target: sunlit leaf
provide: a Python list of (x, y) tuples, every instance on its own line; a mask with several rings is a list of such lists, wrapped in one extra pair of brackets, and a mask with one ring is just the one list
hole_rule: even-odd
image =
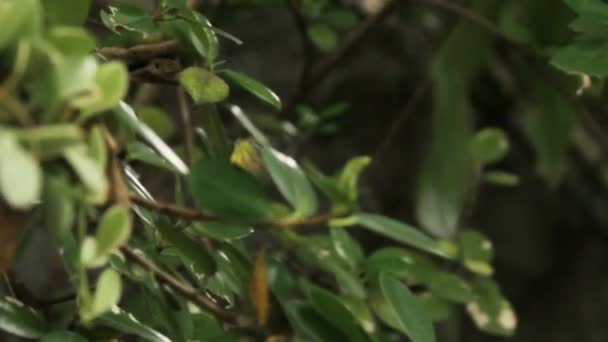
[(0, 155), (0, 189), (3, 197), (10, 206), (16, 209), (29, 209), (39, 200), (42, 189), (42, 171), (38, 162), (31, 153), (14, 143), (12, 147), (2, 148), (2, 152)]
[(96, 235), (97, 240), (96, 253), (97, 257), (107, 257), (109, 254), (127, 241), (131, 233), (131, 221), (128, 209), (119, 205), (115, 205), (107, 210), (100, 219)]
[(109, 327), (128, 334), (132, 334), (140, 337), (148, 341), (155, 342), (170, 342), (170, 339), (152, 328), (143, 324), (130, 314), (122, 311), (117, 313), (108, 313), (97, 319), (95, 323)]

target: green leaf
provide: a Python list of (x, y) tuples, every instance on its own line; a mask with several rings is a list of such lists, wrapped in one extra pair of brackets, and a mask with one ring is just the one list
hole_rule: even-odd
[(254, 228), (244, 225), (239, 225), (231, 223), (217, 222), (210, 221), (208, 222), (202, 222), (194, 223), (192, 227), (194, 231), (201, 234), (215, 239), (227, 241), (241, 239), (248, 236), (254, 232)]
[(0, 188), (3, 197), (10, 206), (16, 209), (29, 209), (39, 200), (42, 189), (42, 171), (38, 162), (30, 153), (15, 143), (10, 147), (2, 148), (0, 155)]
[(478, 231), (470, 230), (463, 230), (458, 237), (458, 242), (460, 246), (462, 256), (462, 262), (466, 268), (475, 273), (486, 276), (491, 276), (494, 270), (491, 264), (493, 257), (493, 247), (492, 242)]
[(338, 37), (335, 31), (328, 26), (323, 24), (313, 24), (307, 27), (307, 33), (309, 37), (316, 46), (323, 51), (327, 51), (332, 49), (336, 46), (338, 41)]
[(141, 121), (147, 125), (159, 135), (163, 139), (168, 139), (174, 135), (176, 130), (174, 122), (167, 112), (155, 107), (138, 107), (136, 111)]
[(222, 159), (204, 159), (195, 163), (192, 167), (192, 171), (189, 177), (190, 187), (194, 197), (200, 207), (214, 214), (219, 215), (229, 220), (249, 222), (262, 221), (274, 218), (275, 215), (272, 202), (267, 199), (262, 187), (253, 176)]
[(313, 307), (304, 301), (295, 300), (291, 300), (285, 304), (286, 310), (292, 324), (299, 333), (304, 336), (315, 341), (327, 342), (342, 341), (348, 341), (347, 337), (339, 330), (331, 324), (313, 309)]
[(463, 279), (461, 277), (451, 273), (439, 270), (434, 270), (436, 271), (426, 273), (423, 279), (424, 284), (429, 288), (434, 295), (454, 302), (465, 303), (469, 302), (474, 299), (474, 297), (471, 286)]
[(92, 199), (94, 203), (100, 203), (104, 202), (109, 191), (108, 182), (105, 173), (105, 169), (89, 155), (85, 145), (80, 145), (76, 146), (71, 146), (65, 149), (63, 155), (85, 186), (92, 193)]
[(435, 337), (432, 322), (425, 308), (417, 297), (413, 295), (409, 288), (396, 278), (385, 273), (381, 273), (379, 277), (380, 286), (384, 297), (392, 309), (399, 323), (409, 336), (413, 342), (435, 342)]
[(125, 125), (136, 131), (145, 141), (153, 147), (155, 151), (166, 160), (167, 160), (172, 167), (179, 172), (184, 175), (189, 173), (188, 167), (172, 149), (149, 127), (144, 123), (138, 119), (132, 108), (124, 102), (121, 101), (115, 111), (118, 119), (125, 123)]
[(552, 56), (551, 63), (558, 68), (568, 73), (582, 73), (602, 78), (608, 76), (608, 40), (604, 37), (589, 36), (580, 38), (570, 45), (558, 49)]
[(566, 97), (552, 85), (543, 80), (529, 79), (530, 83), (529, 100), (525, 108), (525, 124), (533, 143), (538, 156), (539, 171), (550, 186), (557, 186), (563, 174), (567, 151), (571, 141), (571, 135), (577, 123), (577, 111)]
[(475, 301), (470, 302), (466, 307), (468, 313), (478, 328), (483, 331), (492, 334), (502, 336), (512, 336), (516, 330), (517, 324), (517, 317), (511, 305), (503, 296), (500, 290), (494, 281), (488, 278), (478, 278), (473, 284), (474, 291), (476, 295)]
[(96, 60), (93, 56), (80, 56), (66, 55), (57, 66), (58, 86), (61, 99), (69, 99), (77, 104), (82, 102), (87, 104), (96, 100), (100, 95), (98, 94), (99, 90), (95, 89), (95, 76), (98, 69), (98, 64)]
[(66, 55), (77, 56), (85, 56), (90, 54), (94, 51), (96, 43), (93, 37), (88, 32), (81, 28), (73, 27), (60, 26), (52, 28), (48, 35), (48, 40), (62, 53)]
[(202, 244), (196, 242), (183, 232), (176, 228), (171, 226), (167, 221), (159, 221), (156, 225), (157, 228), (162, 237), (170, 244), (175, 247), (178, 254), (183, 260), (186, 265), (192, 266), (197, 273), (203, 276), (211, 276), (216, 270), (216, 266), (214, 261)]
[(137, 320), (134, 316), (123, 311), (116, 313), (109, 313), (104, 315), (96, 320), (97, 324), (110, 327), (124, 333), (138, 336), (148, 341), (155, 342), (172, 342), (169, 338), (148, 326), (143, 324)]
[(473, 159), (480, 164), (490, 164), (499, 161), (505, 156), (509, 149), (509, 142), (507, 136), (501, 129), (493, 128), (484, 128), (475, 134), (472, 140), (471, 145)]
[(400, 242), (420, 249), (436, 255), (448, 258), (445, 252), (439, 246), (437, 242), (420, 231), (409, 225), (381, 215), (362, 213), (357, 213), (343, 219), (335, 219), (330, 222), (330, 225), (340, 227), (345, 226), (360, 225), (370, 230)]
[(293, 215), (294, 218), (306, 217), (315, 213), (318, 207), (318, 203), (316, 195), (311, 185), (306, 176), (294, 159), (286, 155), (267, 146), (263, 146), (261, 151), (262, 157), (273, 180), (282, 194), (290, 203), (293, 207), (295, 211)]
[(96, 252), (96, 256), (104, 258), (109, 256), (116, 249), (127, 242), (131, 234), (132, 227), (128, 209), (120, 205), (114, 205), (114, 206), (106, 210), (100, 220), (97, 230), (96, 239), (97, 239)]
[(330, 233), (335, 253), (339, 257), (349, 266), (351, 270), (356, 270), (364, 257), (362, 249), (358, 242), (347, 233), (345, 229), (336, 227), (330, 229)]
[(18, 39), (31, 37), (40, 33), (41, 25), (41, 8), (38, 0), (3, 0), (0, 4), (0, 21), (3, 25), (3, 29), (0, 33), (0, 49), (4, 48)]
[(53, 158), (60, 154), (68, 147), (84, 142), (84, 134), (82, 130), (79, 126), (72, 124), (49, 124), (25, 129), (20, 131), (19, 136), (21, 139), (38, 152), (41, 158)]
[(136, 35), (136, 39), (141, 39), (148, 38), (151, 32), (155, 31), (155, 24), (150, 15), (147, 14), (145, 10), (137, 6), (131, 5), (124, 3), (113, 3), (113, 5), (107, 7), (108, 13), (104, 10), (101, 11), (100, 16), (104, 25), (110, 30), (118, 34), (132, 33)]
[(353, 28), (357, 24), (358, 18), (356, 14), (352, 11), (343, 9), (336, 8), (328, 11), (323, 14), (324, 19), (331, 25), (336, 28), (342, 30), (347, 30)]
[(511, 187), (517, 186), (519, 183), (519, 177), (512, 173), (501, 171), (491, 171), (484, 173), (483, 178), (484, 182), (498, 186)]
[(243, 74), (230, 69), (226, 69), (221, 71), (227, 76), (234, 82), (242, 88), (265, 102), (280, 110), (282, 106), (279, 97), (271, 90), (264, 85), (257, 81)]
[(352, 205), (356, 205), (358, 198), (358, 186), (360, 175), (371, 162), (371, 158), (364, 156), (351, 158), (344, 167), (338, 177), (338, 186), (340, 189), (346, 196)]
[(74, 202), (70, 192), (71, 188), (67, 181), (62, 178), (46, 175), (43, 200), (45, 219), (46, 224), (54, 237), (59, 241), (63, 241), (70, 231), (73, 225), (75, 216)]
[(105, 313), (118, 304), (122, 293), (122, 284), (120, 276), (115, 270), (108, 268), (101, 273), (97, 281), (95, 292), (90, 308), (85, 307), (81, 307), (81, 316), (84, 321), (89, 321)]
[(212, 314), (202, 311), (200, 313), (194, 314), (190, 314), (191, 320), (192, 318), (193, 330), (189, 340), (198, 341), (216, 341), (237, 342), (236, 338), (224, 330)]
[(228, 96), (229, 92), (229, 87), (223, 80), (211, 72), (205, 69), (196, 67), (190, 67), (185, 69), (180, 73), (179, 78), (180, 83), (193, 99), (195, 103), (201, 104), (208, 103), (215, 103), (220, 102)]
[(69, 331), (55, 331), (42, 336), (39, 342), (87, 342), (88, 340), (84, 337), (76, 333)]
[(0, 300), (0, 329), (17, 336), (32, 339), (39, 338), (44, 335), (47, 329), (47, 325), (42, 318), (43, 317), (31, 308), (27, 307), (12, 297), (6, 297)]
[(58, 25), (81, 26), (85, 21), (88, 15), (91, 3), (91, 0), (64, 0), (60, 1), (50, 0), (43, 0), (42, 2), (44, 10), (44, 15), (51, 25)]
[(101, 65), (97, 70), (94, 79), (95, 84), (100, 92), (99, 97), (89, 103), (85, 102), (78, 107), (84, 111), (81, 115), (81, 119), (85, 120), (89, 118), (94, 114), (110, 109), (116, 106), (127, 93), (129, 85), (129, 79), (128, 72), (125, 65), (119, 62), (110, 62)]
[(309, 300), (316, 312), (322, 316), (333, 325), (342, 331), (344, 335), (348, 336), (348, 341), (368, 341), (368, 339), (361, 328), (357, 319), (339, 297), (328, 291), (315, 285), (310, 284), (308, 287), (308, 296)]

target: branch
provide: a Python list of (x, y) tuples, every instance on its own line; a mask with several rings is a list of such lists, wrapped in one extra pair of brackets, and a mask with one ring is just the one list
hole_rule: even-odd
[(133, 46), (128, 48), (114, 47), (105, 47), (97, 49), (97, 53), (108, 59), (114, 59), (123, 60), (129, 67), (145, 65), (154, 59), (159, 58), (173, 57), (177, 55), (179, 47), (176, 40), (168, 40), (155, 43), (143, 44)]
[(467, 20), (485, 30), (499, 39), (525, 53), (538, 58), (540, 55), (539, 51), (531, 47), (517, 41), (505, 33), (496, 25), (485, 17), (457, 3), (451, 2), (444, 0), (407, 0), (412, 2), (434, 7), (451, 13), (459, 17)]
[[(124, 246), (120, 249), (126, 257), (154, 274), (159, 281), (167, 285), (201, 308), (208, 311), (214, 315), (217, 319), (235, 326), (244, 332), (248, 333), (257, 337), (261, 337), (265, 336), (264, 332), (252, 326), (249, 319), (240, 316), (224, 309), (214, 302), (200, 293), (197, 289), (190, 284), (182, 281), (161, 269), (150, 260), (128, 247)], [(247, 325), (243, 326), (244, 321)]]
[[(181, 207), (175, 205), (147, 200), (132, 194), (130, 198), (133, 203), (145, 208), (165, 215), (190, 221), (218, 221), (222, 219), (220, 217), (197, 210), (197, 209)], [(327, 213), (317, 215), (304, 219), (289, 221), (280, 221), (258, 222), (251, 223), (251, 226), (258, 228), (272, 227), (277, 228), (291, 228), (307, 226), (314, 226), (326, 223), (333, 219), (344, 216), (336, 214)]]
[[(314, 45), (307, 32), (307, 23), (305, 18), (301, 11), (301, 0), (289, 0), (288, 3), (297, 28), (299, 33), (304, 57), (300, 72), (299, 80), (296, 89), (301, 89), (305, 84), (307, 80), (310, 69), (312, 65), (314, 52)], [(296, 90), (297, 93), (300, 90)]]
[(309, 92), (313, 89), (330, 74), (332, 70), (336, 68), (342, 60), (350, 54), (370, 31), (374, 27), (384, 19), (394, 8), (394, 4), (396, 0), (390, 0), (378, 13), (370, 17), (356, 27), (350, 33), (344, 40), (341, 46), (332, 53), (311, 67), (309, 75), (303, 85), (297, 89), (291, 97), (287, 100), (283, 110), (281, 112), (281, 116), (288, 116), (292, 114), (297, 103), (307, 96)]
[(194, 153), (194, 145), (193, 128), (190, 109), (188, 105), (188, 101), (184, 90), (182, 87), (178, 87), (177, 90), (178, 103), (182, 124), (183, 136), (185, 152), (185, 161), (188, 166), (192, 165)]

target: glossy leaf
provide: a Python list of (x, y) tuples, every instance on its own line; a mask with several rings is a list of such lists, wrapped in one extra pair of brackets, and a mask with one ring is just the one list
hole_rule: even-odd
[(267, 103), (279, 110), (281, 109), (281, 102), (278, 96), (271, 90), (264, 85), (257, 81), (239, 72), (230, 69), (226, 69), (222, 72), (236, 84), (245, 90)]
[(409, 288), (396, 278), (385, 273), (381, 273), (379, 277), (380, 286), (384, 297), (392, 309), (398, 322), (407, 333), (413, 342), (435, 342), (435, 337), (432, 322), (425, 308), (417, 297), (413, 295)]
[(284, 197), (288, 200), (295, 210), (293, 216), (298, 218), (308, 216), (316, 212), (318, 205), (316, 195), (311, 185), (306, 176), (294, 159), (284, 154), (269, 147), (262, 147), (262, 157), (273, 180)]
[(331, 225), (339, 227), (356, 225), (360, 225), (370, 230), (400, 242), (420, 249), (439, 256), (448, 257), (442, 249), (438, 246), (437, 242), (418, 230), (406, 224), (384, 216), (373, 214), (361, 213), (357, 213), (345, 219), (335, 219), (330, 222)]
[(136, 114), (130, 106), (123, 102), (120, 102), (118, 107), (116, 108), (115, 112), (120, 120), (124, 121), (126, 125), (134, 130), (148, 143), (166, 160), (170, 163), (172, 167), (182, 174), (188, 174), (189, 170), (188, 167), (176, 153), (149, 127), (137, 118)]
[(229, 93), (229, 87), (223, 80), (208, 70), (196, 67), (190, 67), (185, 69), (180, 73), (179, 78), (180, 83), (197, 104), (216, 103), (225, 99)]
[(251, 222), (267, 220), (273, 218), (273, 210), (272, 203), (267, 198), (262, 187), (254, 177), (232, 165), (227, 161), (219, 159), (203, 159), (194, 164), (189, 178), (192, 193), (200, 207), (229, 220)]
[(39, 338), (44, 335), (47, 330), (47, 325), (42, 318), (43, 317), (31, 308), (27, 307), (12, 297), (5, 297), (0, 302), (0, 330), (2, 330), (17, 336), (27, 338)]
[(460, 246), (462, 257), (462, 261), (465, 267), (472, 272), (482, 275), (489, 276), (493, 275), (493, 268), (491, 264), (493, 257), (493, 246), (492, 242), (478, 231), (470, 230), (465, 230), (458, 236), (458, 242)]
[(349, 341), (357, 342), (358, 341), (367, 341), (368, 339), (363, 332), (362, 328), (359, 326), (359, 322), (340, 299), (332, 293), (326, 290), (311, 284), (308, 288), (308, 297), (315, 311), (340, 330), (347, 336)]
[(187, 265), (192, 265), (196, 272), (197, 272), (204, 276), (210, 276), (215, 272), (216, 268), (215, 262), (203, 246), (203, 245), (194, 241), (182, 231), (175, 227), (172, 227), (167, 221), (159, 221), (156, 226), (162, 237), (170, 244), (175, 247), (177, 252)]
[(362, 249), (358, 242), (353, 238), (350, 235), (344, 228), (330, 228), (330, 233), (335, 253), (339, 257), (349, 266), (351, 270), (356, 270), (364, 257)]
[(116, 313), (109, 313), (97, 319), (95, 323), (105, 326), (110, 327), (124, 333), (135, 335), (152, 342), (172, 342), (169, 338), (148, 326), (143, 324), (132, 315), (123, 311)]

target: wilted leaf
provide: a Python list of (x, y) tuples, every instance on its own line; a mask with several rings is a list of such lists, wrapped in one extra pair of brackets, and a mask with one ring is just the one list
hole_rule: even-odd
[(265, 326), (268, 320), (269, 312), (269, 290), (266, 270), (265, 251), (261, 250), (256, 257), (249, 285), (249, 294), (253, 305), (256, 311), (259, 326)]

